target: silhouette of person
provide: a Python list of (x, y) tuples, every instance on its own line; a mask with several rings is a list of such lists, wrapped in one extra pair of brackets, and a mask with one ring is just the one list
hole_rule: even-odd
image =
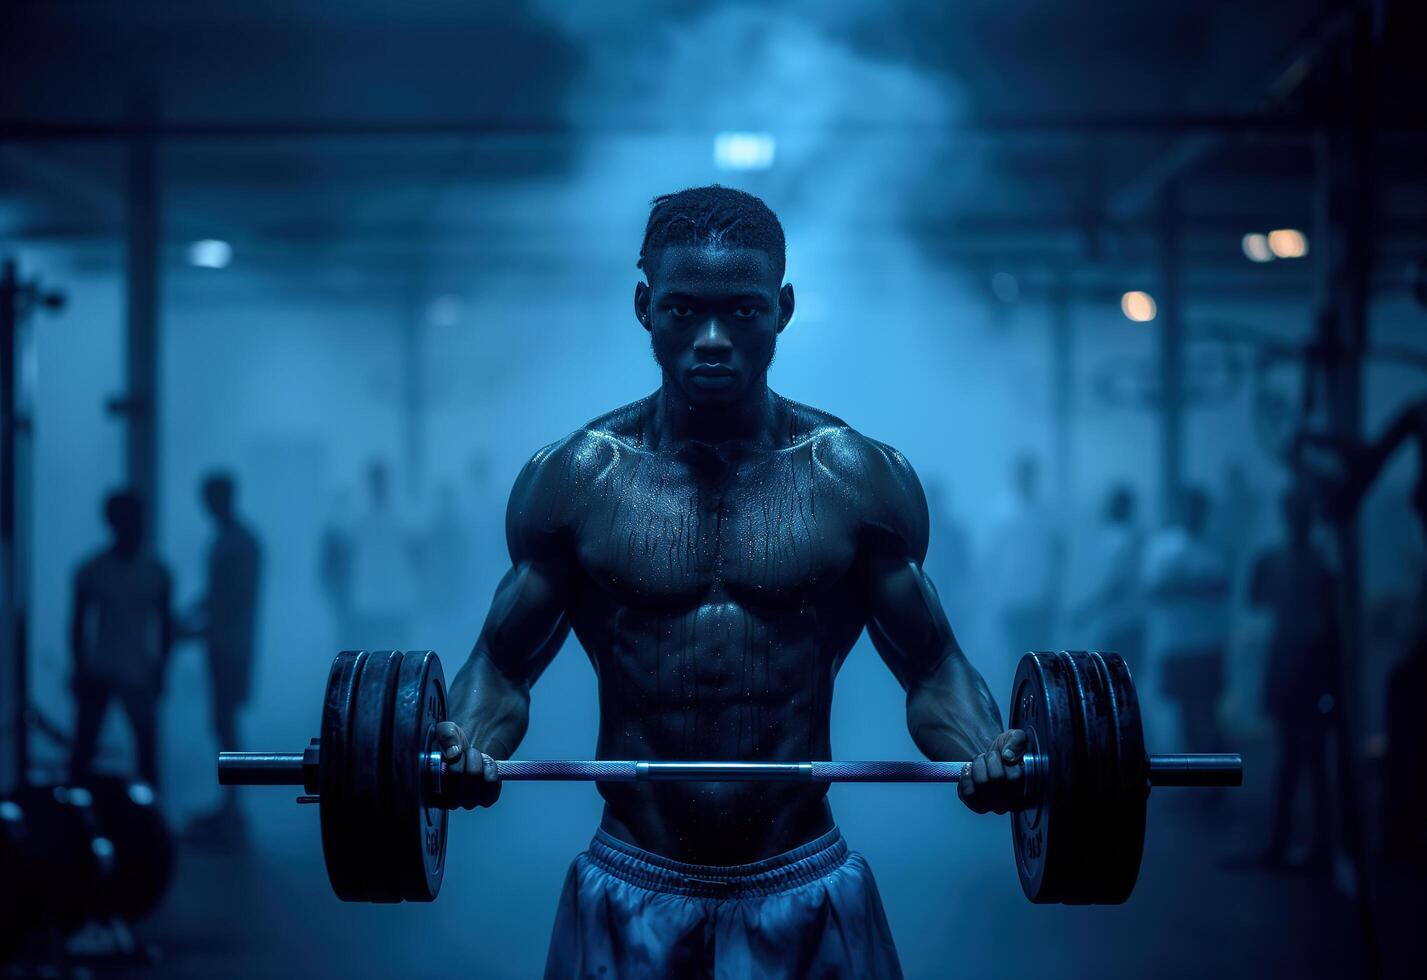
[[(1146, 548), (1144, 581), (1148, 599), (1149, 667), (1157, 676), (1159, 694), (1178, 705), (1186, 751), (1213, 752), (1222, 750), (1216, 709), (1223, 690), (1224, 659), (1228, 635), (1228, 600), (1231, 589), (1227, 562), (1207, 534), (1211, 503), (1207, 493), (1197, 488), (1184, 491), (1179, 500), (1175, 522), (1154, 536)], [(1200, 796), (1207, 802), (1210, 794)]]
[(1000, 502), (989, 539), (989, 549), (983, 566), (1004, 644), (996, 661), (1001, 676), (991, 681), (994, 690), (1009, 688), (1016, 663), (1026, 651), (1054, 648), (1053, 630), (1059, 587), (1061, 548), (1058, 532), (1040, 494), (1040, 468), (1035, 458), (1027, 453), (1017, 457), (1013, 466), (1011, 492)]
[(939, 594), (944, 608), (952, 620), (959, 623), (967, 623), (971, 617), (972, 546), (968, 532), (959, 519), (950, 501), (950, 493), (941, 480), (927, 480), (925, 487), (932, 528), (927, 566), (937, 577)]
[(352, 586), (354, 555), (351, 527), (350, 496), (346, 490), (335, 497), (331, 515), (323, 528), (319, 544), (318, 584), (331, 609), (339, 638), (339, 646), (344, 648), (361, 641), (352, 635)]
[(117, 699), (129, 720), (135, 740), (139, 775), (152, 786), (158, 786), (157, 709), (173, 638), (170, 573), (161, 562), (144, 551), (145, 511), (143, 500), (134, 490), (122, 490), (107, 497), (103, 511), (113, 537), (108, 545), (81, 565), (74, 576), (71, 639), (73, 661), (72, 688), (76, 704), (76, 725), (70, 765), (71, 782), (81, 784), (88, 780), (104, 715), (111, 699)]
[(1297, 489), (1285, 495), (1281, 507), (1287, 538), (1281, 546), (1264, 551), (1255, 562), (1250, 582), (1249, 602), (1270, 611), (1273, 623), (1264, 670), (1264, 710), (1278, 728), (1279, 752), (1272, 830), (1264, 862), (1271, 866), (1286, 866), (1294, 806), (1301, 776), (1306, 772), (1313, 803), (1313, 829), (1309, 852), (1309, 865), (1325, 866), (1329, 856), (1330, 786), (1328, 768), (1328, 740), (1338, 666), (1339, 632), (1333, 572), (1311, 538), (1313, 519), (1311, 499)]
[[(207, 647), (214, 732), (220, 749), (238, 746), (237, 713), (251, 695), (261, 555), (259, 543), (253, 533), (239, 520), (236, 510), (237, 484), (233, 475), (217, 470), (205, 476), (200, 485), (200, 498), (215, 528), (208, 554), (206, 592), (186, 627), (186, 635), (201, 638)], [(242, 819), (233, 787), (228, 787), (221, 808), (196, 822), (194, 829), (208, 826), (233, 828)]]
[(383, 462), (375, 462), (367, 468), (369, 507), (356, 523), (350, 542), (352, 549), (351, 614), (353, 636), (347, 641), (365, 649), (400, 648), (410, 640), (409, 626), (415, 603), (417, 547), (414, 536), (391, 506), (389, 487), (389, 470)]
[(1112, 487), (1106, 497), (1102, 522), (1096, 541), (1094, 590), (1077, 611), (1076, 622), (1089, 625), (1091, 644), (1099, 649), (1120, 653), (1134, 674), (1140, 665), (1145, 633), (1143, 599), (1140, 581), (1144, 538), (1136, 519), (1136, 497), (1131, 486), (1121, 483)]

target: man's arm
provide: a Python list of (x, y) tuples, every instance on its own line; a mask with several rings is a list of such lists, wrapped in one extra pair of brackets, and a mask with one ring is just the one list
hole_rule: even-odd
[(1004, 812), (1019, 799), (1025, 736), (1017, 732), (1002, 732), (998, 708), (987, 685), (959, 647), (934, 587), (922, 568), (927, 549), (928, 525), (925, 497), (910, 465), (894, 450), (874, 443), (867, 500), (874, 511), (864, 529), (862, 542), (868, 570), (869, 634), (879, 654), (907, 693), (907, 726), (918, 747), (933, 761), (974, 760), (958, 789), (962, 799), (972, 810)]
[(470, 656), (451, 681), (449, 720), (437, 728), (437, 740), (449, 765), (464, 771), (484, 773), (485, 785), (466, 806), (489, 806), (500, 795), (493, 758), (509, 758), (527, 731), (530, 688), (557, 654), (571, 630), (565, 609), (570, 568), (567, 539), (555, 505), (559, 502), (547, 471), (552, 463), (546, 450), (534, 457), (517, 480), (507, 512), (507, 539), (513, 565), (498, 586), (487, 617)]
[(156, 613), (158, 618), (158, 640), (159, 646), (156, 676), (154, 680), (155, 688), (161, 694), (163, 690), (166, 671), (175, 638), (175, 628), (172, 604), (172, 582), (165, 569), (161, 574), (162, 578)]
[(84, 571), (75, 574), (73, 589), (73, 601), (70, 628), (70, 643), (73, 672), (76, 676), (81, 670), (84, 662), (87, 639), (87, 625), (89, 598)]

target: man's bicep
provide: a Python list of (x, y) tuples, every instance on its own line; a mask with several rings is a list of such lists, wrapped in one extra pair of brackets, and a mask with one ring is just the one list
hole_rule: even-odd
[(558, 652), (570, 630), (566, 607), (566, 573), (556, 561), (527, 559), (516, 563), (507, 573), (499, 585), (476, 646), (476, 653), (484, 653), (505, 676), (520, 683), (533, 684)]
[(873, 558), (869, 566), (869, 609), (868, 632), (879, 654), (905, 689), (931, 675), (949, 655), (959, 653), (959, 647), (934, 586), (919, 563), (909, 558)]

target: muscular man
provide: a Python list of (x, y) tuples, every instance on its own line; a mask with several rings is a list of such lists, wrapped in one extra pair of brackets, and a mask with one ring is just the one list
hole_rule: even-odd
[[(633, 303), (663, 376), (656, 393), (605, 415), (535, 454), (515, 482), (506, 530), (512, 561), (469, 660), (453, 678), (451, 719), (437, 732), (448, 762), (486, 777), (475, 805), (490, 805), (499, 793), (491, 758), (511, 757), (526, 729), (531, 688), (573, 629), (599, 676), (601, 758), (788, 761), (828, 759), (833, 679), (864, 627), (907, 694), (908, 726), (918, 746), (933, 760), (976, 758), (958, 793), (972, 810), (1006, 812), (1020, 792), (1023, 734), (1002, 731), (993, 696), (960, 649), (922, 564), (928, 545), (928, 513), (916, 475), (904, 457), (828, 414), (778, 396), (766, 384), (777, 338), (793, 315), (794, 289), (783, 282), (785, 245), (779, 220), (758, 198), (725, 187), (707, 187), (656, 198), (646, 231)], [(605, 813), (591, 848), (574, 861), (560, 901), (546, 976), (746, 976), (892, 977), (901, 975), (875, 884), (865, 861), (846, 849), (820, 785), (767, 783), (601, 784)]]

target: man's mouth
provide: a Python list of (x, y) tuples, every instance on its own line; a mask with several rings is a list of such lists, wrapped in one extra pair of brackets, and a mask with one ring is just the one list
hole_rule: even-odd
[(727, 387), (732, 383), (737, 373), (728, 365), (720, 364), (704, 364), (696, 365), (690, 369), (690, 377), (694, 384), (702, 388), (711, 389)]

